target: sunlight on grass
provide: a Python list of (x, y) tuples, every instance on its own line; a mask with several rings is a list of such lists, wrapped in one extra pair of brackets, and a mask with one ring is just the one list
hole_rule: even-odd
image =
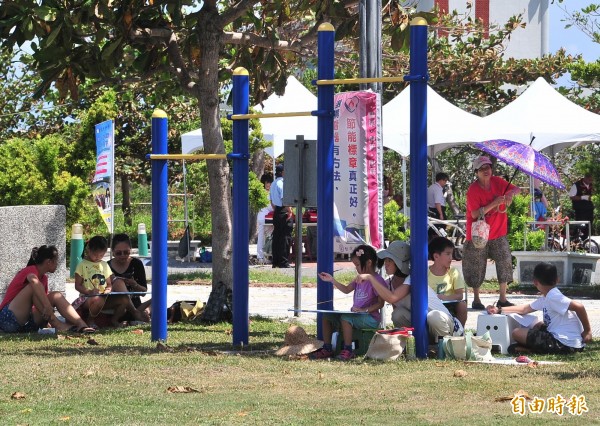
[[(476, 419), (479, 424), (523, 424), (523, 417), (511, 413), (510, 401), (496, 402), (496, 398), (512, 395), (520, 389), (538, 398), (585, 396), (588, 410), (580, 419), (566, 412), (563, 418), (548, 412), (527, 416), (527, 424), (545, 424), (558, 421), (590, 424), (600, 422), (600, 345), (595, 341), (583, 353), (570, 357), (547, 356), (534, 358), (565, 361), (562, 365), (527, 367), (467, 364), (458, 361), (376, 362), (359, 359), (350, 362), (293, 360), (273, 356), (271, 351), (281, 346), (288, 323), (256, 317), (250, 321), (250, 343), (242, 352), (232, 351), (232, 325), (227, 323), (208, 325), (181, 323), (169, 326), (168, 345), (161, 350), (150, 339), (149, 327), (142, 327), (143, 334), (136, 334), (132, 328), (96, 333), (93, 338), (97, 345), (88, 344), (87, 337), (75, 336), (59, 339), (55, 336), (29, 335), (0, 335), (0, 364), (3, 374), (0, 378), (0, 416), (3, 424), (211, 424), (289, 424), (304, 425), (345, 423), (349, 421), (367, 424), (411, 424), (438, 423), (463, 425)], [(170, 393), (168, 387), (188, 388), (189, 393)], [(11, 399), (13, 392), (22, 392), (23, 399)], [(308, 333), (314, 336), (315, 326), (304, 326)], [(454, 377), (457, 369), (465, 372), (464, 377)]]

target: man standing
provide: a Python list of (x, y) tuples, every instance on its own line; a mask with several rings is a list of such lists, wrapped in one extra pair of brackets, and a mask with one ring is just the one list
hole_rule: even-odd
[[(591, 195), (593, 194), (592, 177), (591, 173), (587, 172), (584, 177), (573, 184), (569, 191), (569, 195), (571, 199), (576, 221), (589, 221), (591, 226), (593, 222), (594, 210), (594, 206), (591, 200)], [(587, 236), (587, 226), (585, 229), (585, 233)]]
[(429, 213), (429, 216), (442, 220), (447, 220), (446, 211), (446, 201), (444, 195), (444, 187), (447, 183), (449, 179), (449, 175), (443, 172), (438, 172), (435, 178), (435, 182), (428, 188), (427, 197), (427, 201)]
[(270, 198), (274, 210), (273, 221), (272, 259), (272, 268), (290, 268), (289, 259), (290, 249), (292, 240), (293, 222), (291, 207), (283, 206), (283, 183), (284, 168), (283, 164), (276, 165), (276, 178), (270, 189)]

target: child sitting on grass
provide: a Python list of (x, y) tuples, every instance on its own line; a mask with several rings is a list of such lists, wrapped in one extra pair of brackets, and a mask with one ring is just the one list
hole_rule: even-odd
[(429, 244), (428, 249), (429, 257), (434, 263), (429, 266), (428, 279), (428, 284), (442, 301), (451, 314), (459, 320), (464, 328), (467, 318), (467, 306), (464, 301), (465, 287), (465, 282), (459, 270), (451, 265), (454, 248), (454, 243), (445, 237), (435, 237)]
[(512, 331), (512, 337), (517, 343), (509, 346), (508, 350), (510, 354), (532, 352), (542, 354), (569, 354), (582, 351), (586, 343), (592, 342), (591, 327), (585, 307), (580, 302), (574, 301), (563, 295), (557, 287), (558, 276), (556, 265), (543, 262), (536, 265), (533, 272), (533, 283), (542, 296), (530, 304), (505, 307), (488, 306), (486, 311), (490, 314), (501, 314), (514, 313), (523, 315), (539, 310), (543, 310), (543, 321), (535, 324), (530, 328), (518, 328)]
[[(309, 359), (323, 359), (332, 357), (334, 353), (332, 345), (332, 334), (340, 325), (345, 346), (336, 359), (346, 361), (355, 357), (352, 347), (352, 340), (353, 328), (360, 329), (371, 329), (378, 328), (381, 319), (380, 310), (385, 302), (380, 298), (370, 282), (357, 277), (350, 284), (346, 285), (338, 282), (328, 273), (322, 272), (318, 274), (322, 281), (331, 282), (339, 290), (346, 294), (354, 292), (351, 311), (366, 313), (361, 315), (355, 314), (324, 314), (322, 321), (323, 339), (324, 343), (323, 347), (309, 355)], [(385, 286), (385, 280), (376, 272), (377, 254), (374, 248), (368, 245), (360, 245), (352, 251), (351, 260), (359, 274), (366, 274)]]
[[(93, 236), (84, 247), (84, 259), (77, 265), (75, 273), (75, 288), (81, 295), (72, 303), (75, 309), (81, 308), (88, 313), (88, 322), (98, 316), (103, 309), (112, 309), (111, 324), (115, 327), (121, 327), (120, 320), (126, 312), (139, 321), (146, 321), (148, 317), (135, 308), (128, 295), (109, 295), (113, 290), (111, 279), (112, 272), (107, 262), (102, 260), (108, 249), (108, 242), (103, 236)], [(118, 292), (128, 292), (123, 280), (118, 280), (114, 290)], [(90, 323), (91, 327), (98, 328), (95, 323)]]

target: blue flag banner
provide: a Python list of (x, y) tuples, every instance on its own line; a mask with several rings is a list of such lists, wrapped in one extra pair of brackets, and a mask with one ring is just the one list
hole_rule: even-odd
[(95, 133), (97, 157), (96, 168), (95, 174), (92, 183), (92, 193), (101, 216), (107, 226), (110, 233), (113, 234), (113, 208), (114, 186), (114, 124), (112, 120), (109, 120), (95, 125)]

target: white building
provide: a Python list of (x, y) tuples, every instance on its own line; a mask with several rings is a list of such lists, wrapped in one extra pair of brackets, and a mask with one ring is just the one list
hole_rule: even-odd
[[(514, 31), (506, 47), (505, 57), (512, 57), (518, 59), (537, 58), (549, 53), (549, 0), (425, 0), (419, 0), (419, 10), (431, 10), (436, 3), (443, 10), (449, 12), (455, 10), (460, 14), (464, 14), (468, 12), (483, 21), (484, 25), (504, 25), (512, 15), (523, 14), (523, 22), (526, 23), (526, 28), (519, 28)], [(466, 7), (469, 2), (472, 6), (470, 10)]]

